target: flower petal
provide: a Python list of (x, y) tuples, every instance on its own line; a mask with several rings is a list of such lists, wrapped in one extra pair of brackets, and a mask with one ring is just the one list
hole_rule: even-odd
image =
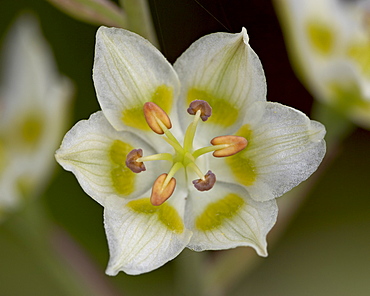
[[(153, 206), (149, 201), (150, 191), (139, 198), (131, 201), (122, 200), (115, 197), (111, 197), (107, 198), (104, 212), (106, 233), (109, 245), (110, 254), (110, 258), (106, 273), (109, 275), (115, 275), (120, 271), (134, 275), (151, 271), (161, 266), (174, 258), (183, 250), (190, 240), (191, 232), (184, 227), (183, 218), (185, 202), (185, 195), (180, 196), (179, 192), (175, 192), (175, 196), (160, 206)], [(172, 201), (176, 200), (176, 204)]]
[(9, 164), (4, 166), (0, 172), (0, 186), (1, 190), (0, 195), (0, 222), (7, 212), (10, 212), (17, 208), (22, 200), (21, 193), (18, 186), (17, 181), (22, 177), (24, 165), (25, 157), (21, 157), (11, 161)]
[(26, 198), (37, 197), (47, 184), (48, 179), (52, 176), (51, 171), (55, 163), (53, 156), (55, 151), (60, 143), (64, 130), (72, 92), (72, 86), (70, 81), (58, 73), (49, 45), (43, 37), (36, 18), (28, 14), (20, 16), (10, 30), (6, 37), (4, 50), (0, 100), (0, 184), (0, 203), (6, 212)]
[[(276, 1), (287, 43), (292, 59), (303, 81), (316, 99), (327, 102), (342, 112), (347, 114), (358, 124), (369, 127), (370, 77), (370, 42), (367, 23), (369, 7), (368, 1), (343, 1), (329, 0), (325, 1), (315, 0), (303, 1), (297, 0)], [(338, 98), (338, 88), (342, 92), (346, 92), (346, 98)], [(335, 89), (333, 95), (333, 85)]]
[(266, 244), (266, 236), (276, 221), (277, 215), (277, 206), (275, 200), (264, 202), (257, 202), (251, 199), (247, 191), (240, 186), (221, 182), (217, 182), (212, 190), (205, 192), (201, 192), (192, 190), (186, 209), (186, 226), (193, 231), (193, 235), (188, 247), (196, 251), (200, 251), (208, 249), (215, 250), (234, 248), (238, 246), (250, 246), (254, 248), (260, 256), (267, 256)]
[(364, 88), (360, 84), (360, 80), (356, 76), (357, 74), (351, 66), (346, 63), (337, 63), (329, 69), (325, 69), (322, 74), (323, 77), (321, 82), (324, 95), (323, 99), (341, 113), (346, 115), (357, 124), (367, 128), (370, 128), (370, 100), (364, 96)]
[(174, 99), (178, 96), (179, 88), (179, 83), (177, 75), (172, 67), (158, 50), (146, 40), (138, 35), (122, 29), (101, 27), (98, 30), (96, 38), (96, 47), (93, 74), (94, 82), (99, 102), (106, 117), (116, 130), (123, 130), (138, 129), (142, 131), (150, 131), (143, 114), (143, 106), (145, 102), (152, 101), (161, 107), (164, 111), (168, 113), (174, 109)]
[(247, 147), (235, 155), (222, 159), (210, 159), (210, 166), (219, 180), (242, 184), (247, 190), (253, 200), (260, 201), (266, 201), (280, 196), (308, 178), (317, 168), (324, 156), (326, 148), (324, 139), (325, 129), (323, 125), (315, 121), (311, 121), (306, 115), (299, 111), (281, 104), (268, 102), (263, 115), (258, 121), (252, 122), (246, 118), (243, 126), (235, 134), (244, 137), (249, 141)]
[(336, 0), (323, 1), (317, 0), (304, 1), (290, 0), (277, 1), (282, 20), (287, 40), (287, 46), (291, 48), (291, 52), (300, 64), (301, 69), (307, 77), (309, 83), (318, 83), (320, 78), (316, 81), (315, 75), (320, 77), (320, 71), (326, 67), (328, 63), (340, 57), (344, 48), (343, 47), (346, 38), (352, 33), (353, 25), (345, 20), (346, 18), (343, 10)]
[(139, 148), (143, 149), (145, 155), (150, 155), (155, 153), (152, 147), (141, 139), (129, 132), (117, 132), (108, 122), (101, 111), (92, 115), (89, 120), (84, 120), (77, 123), (66, 135), (62, 143), (61, 147), (56, 153), (56, 159), (65, 169), (74, 173), (85, 192), (100, 203), (103, 204), (106, 197), (112, 195), (129, 198), (136, 197), (149, 189), (162, 170), (168, 169), (167, 164), (162, 162), (158, 165), (148, 162), (147, 167), (147, 171), (137, 174), (133, 173), (125, 164), (127, 154), (135, 148)]
[[(179, 111), (186, 110), (192, 100), (205, 100), (212, 106), (212, 115), (204, 126), (202, 125), (201, 129), (206, 126), (211, 138), (222, 133), (229, 133), (237, 128), (240, 124), (245, 115), (245, 107), (250, 104), (256, 101), (265, 101), (266, 95), (266, 85), (264, 73), (259, 58), (251, 48), (248, 43), (249, 38), (244, 28), (240, 34), (219, 33), (211, 34), (201, 38), (192, 44), (178, 59), (174, 65), (174, 67), (179, 76), (182, 85), (181, 96), (179, 102)], [(189, 118), (184, 116), (179, 116), (184, 129), (188, 124)]]

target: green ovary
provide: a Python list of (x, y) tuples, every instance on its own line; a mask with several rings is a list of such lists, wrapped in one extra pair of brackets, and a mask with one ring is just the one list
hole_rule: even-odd
[(134, 173), (130, 171), (125, 164), (126, 156), (133, 148), (132, 146), (119, 140), (115, 140), (112, 145), (109, 151), (109, 155), (112, 162), (111, 175), (112, 184), (118, 194), (123, 195), (128, 195), (135, 191), (135, 179), (136, 177)]
[(241, 197), (236, 194), (229, 194), (222, 199), (210, 204), (206, 207), (204, 212), (196, 219), (196, 228), (200, 230), (205, 231), (211, 230), (221, 226), (226, 219), (230, 219), (236, 215), (241, 207), (246, 203)]
[(184, 226), (181, 218), (175, 208), (167, 203), (165, 203), (159, 206), (153, 206), (151, 203), (149, 198), (144, 198), (132, 201), (127, 204), (127, 206), (134, 211), (141, 214), (151, 215), (156, 214), (160, 222), (170, 230), (177, 233), (182, 233), (184, 229)]
[[(125, 109), (122, 113), (122, 120), (125, 125), (137, 128), (143, 130), (149, 131), (150, 129), (146, 122), (143, 111), (143, 105), (141, 100), (137, 100), (139, 106), (129, 109)], [(167, 114), (171, 111), (173, 100), (173, 89), (166, 85), (159, 85), (153, 93), (150, 101), (156, 104), (162, 108)]]
[(228, 101), (228, 98), (218, 98), (214, 96), (210, 93), (206, 91), (194, 88), (189, 90), (187, 98), (187, 103), (189, 104), (195, 100), (203, 100), (208, 102), (212, 108), (212, 116), (208, 120), (208, 122), (226, 127), (233, 125), (237, 121), (239, 113), (238, 109), (234, 105)]
[(256, 168), (254, 163), (251, 159), (247, 157), (248, 149), (254, 146), (253, 145), (252, 131), (248, 125), (243, 125), (236, 133), (235, 135), (243, 137), (247, 139), (248, 143), (247, 147), (243, 151), (232, 156), (226, 158), (225, 160), (231, 171), (238, 182), (245, 186), (251, 186), (254, 182), (257, 176), (256, 172)]
[(312, 48), (318, 52), (323, 55), (327, 55), (331, 53), (333, 49), (334, 45), (334, 33), (328, 25), (323, 23), (319, 21), (311, 21), (307, 23), (306, 29), (306, 33), (309, 41)]

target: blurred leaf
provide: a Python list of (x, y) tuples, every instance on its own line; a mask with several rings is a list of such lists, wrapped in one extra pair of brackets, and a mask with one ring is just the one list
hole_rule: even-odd
[(52, 4), (67, 14), (79, 20), (93, 24), (102, 25), (122, 27), (123, 28), (127, 26), (126, 21), (126, 16), (123, 10), (114, 3), (107, 0), (47, 0)]
[(149, 1), (145, 0), (119, 0), (119, 2), (124, 9), (127, 16), (127, 24), (128, 28), (127, 29), (136, 33), (147, 39), (155, 46), (159, 49), (159, 45), (156, 33), (154, 28), (152, 19), (149, 5)]

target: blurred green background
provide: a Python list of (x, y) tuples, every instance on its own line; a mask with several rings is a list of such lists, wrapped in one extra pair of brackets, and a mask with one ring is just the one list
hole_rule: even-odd
[[(308, 295), (322, 296), (370, 295), (370, 131), (358, 129), (338, 147), (335, 160), (331, 163), (297, 212), (286, 230), (277, 242), (269, 246), (269, 257), (257, 259), (257, 267), (242, 275), (227, 295), (259, 295), (285, 296)], [(158, 270), (141, 276), (128, 276), (122, 273), (115, 277), (105, 276), (104, 270), (108, 260), (108, 249), (104, 234), (102, 208), (82, 191), (73, 174), (64, 171), (56, 165), (55, 176), (41, 200), (54, 223), (52, 244), (63, 254), (69, 254), (61, 262), (72, 270), (69, 276), (77, 281), (72, 283), (64, 271), (57, 275), (49, 269), (53, 261), (45, 263), (37, 257), (44, 245), (32, 246), (12, 233), (25, 209), (10, 217), (0, 228), (0, 295), (148, 295), (195, 295), (187, 280), (181, 278), (181, 264), (189, 259), (193, 260), (198, 254), (186, 251), (176, 259)], [(212, 0), (151, 0), (150, 4), (162, 51), (171, 63), (194, 41), (205, 34), (219, 31), (240, 32), (242, 26), (247, 28), (251, 45), (261, 59), (266, 74), (269, 100), (283, 103), (310, 114), (313, 99), (296, 78), (290, 67), (279, 25), (271, 1)], [(90, 114), (100, 109), (96, 99), (91, 77), (96, 27), (74, 20), (43, 0), (19, 0), (14, 1), (1, 1), (0, 36), (2, 42), (7, 29), (22, 11), (31, 11), (38, 16), (45, 37), (52, 47), (60, 72), (72, 79), (76, 89), (69, 128), (79, 120), (88, 118)], [(32, 235), (32, 224), (25, 231), (25, 236)], [(44, 223), (41, 216), (35, 223)]]

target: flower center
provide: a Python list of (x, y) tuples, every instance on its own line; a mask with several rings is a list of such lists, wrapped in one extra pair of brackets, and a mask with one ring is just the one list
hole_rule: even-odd
[(153, 205), (158, 206), (164, 203), (172, 194), (176, 186), (176, 180), (174, 177), (177, 171), (182, 168), (193, 171), (200, 177), (192, 182), (195, 188), (200, 191), (206, 191), (212, 189), (216, 181), (216, 176), (210, 169), (205, 175), (201, 170), (196, 163), (197, 158), (204, 154), (212, 152), (214, 157), (225, 157), (233, 155), (244, 149), (247, 145), (247, 140), (243, 137), (231, 135), (215, 137), (209, 142), (213, 145), (197, 149), (193, 149), (193, 142), (198, 124), (200, 119), (205, 122), (212, 115), (212, 108), (206, 101), (198, 100), (194, 100), (190, 105), (187, 111), (190, 115), (194, 115), (194, 119), (189, 125), (185, 133), (183, 144), (178, 141), (170, 131), (172, 127), (171, 121), (166, 112), (153, 102), (148, 102), (144, 104), (143, 111), (148, 125), (156, 134), (163, 135), (164, 140), (173, 147), (175, 153), (163, 153), (147, 156), (143, 156), (143, 149), (135, 149), (128, 153), (126, 159), (126, 166), (135, 173), (139, 173), (146, 170), (144, 161), (163, 160), (171, 161), (172, 166), (168, 173), (161, 174), (154, 182), (150, 200)]

